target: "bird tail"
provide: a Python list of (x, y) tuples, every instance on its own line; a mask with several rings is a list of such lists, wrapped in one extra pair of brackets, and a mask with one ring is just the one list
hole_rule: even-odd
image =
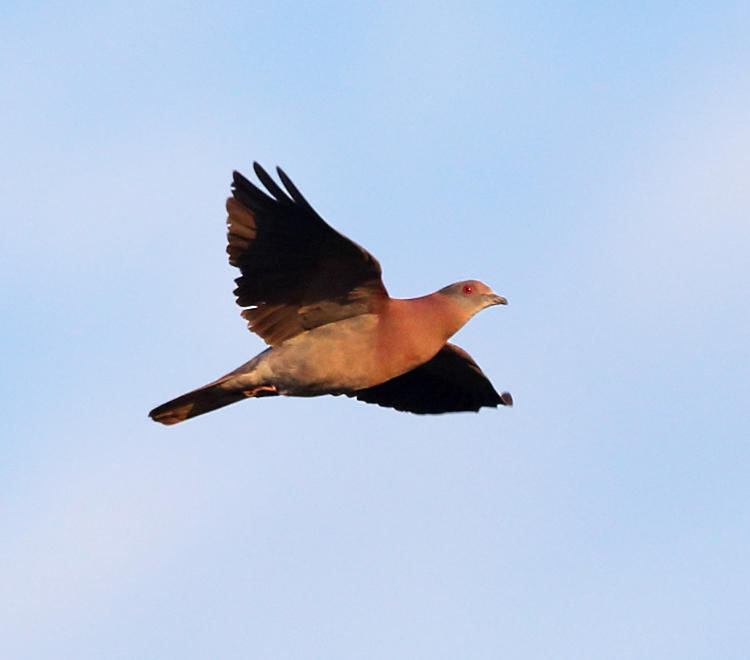
[(225, 406), (250, 397), (271, 396), (279, 394), (274, 387), (262, 386), (249, 389), (241, 389), (233, 388), (223, 379), (214, 382), (173, 399), (151, 410), (148, 415), (154, 420), (166, 425), (171, 425)]

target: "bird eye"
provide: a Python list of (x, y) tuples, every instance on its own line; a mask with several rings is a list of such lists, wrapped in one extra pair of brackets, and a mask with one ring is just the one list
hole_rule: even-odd
[(463, 288), (463, 293), (467, 295), (469, 295), (473, 293), (473, 288), (469, 285), (465, 285)]

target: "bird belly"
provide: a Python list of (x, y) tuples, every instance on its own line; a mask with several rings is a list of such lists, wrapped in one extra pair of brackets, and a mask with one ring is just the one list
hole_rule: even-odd
[(383, 356), (379, 356), (376, 338), (377, 316), (373, 314), (364, 314), (314, 328), (290, 339), (268, 352), (263, 367), (268, 369), (270, 382), (284, 395), (313, 396), (321, 394), (350, 392), (372, 386), (390, 378)]

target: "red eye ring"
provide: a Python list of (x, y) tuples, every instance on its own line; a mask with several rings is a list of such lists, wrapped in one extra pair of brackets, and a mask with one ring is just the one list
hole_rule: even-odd
[(463, 293), (467, 295), (469, 295), (473, 293), (473, 288), (469, 285), (465, 285), (463, 288)]

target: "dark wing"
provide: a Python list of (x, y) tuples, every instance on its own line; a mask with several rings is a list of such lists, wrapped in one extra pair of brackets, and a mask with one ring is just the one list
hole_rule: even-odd
[(276, 168), (286, 192), (255, 162), (254, 171), (271, 196), (266, 194), (235, 170), (233, 177), (233, 196), (227, 200), (229, 262), (240, 269), (242, 276), (236, 279), (237, 287), (234, 292), (241, 307), (248, 307), (242, 314), (251, 329), (271, 345), (276, 345), (308, 329), (364, 313), (377, 312), (388, 297), (382, 282), (380, 265), (372, 255), (328, 225), (313, 209), (281, 169)]
[(483, 406), (513, 405), (512, 396), (508, 393), (498, 394), (490, 382), (468, 353), (456, 345), (447, 343), (431, 360), (408, 372), (374, 387), (356, 391), (350, 394), (359, 400), (418, 414), (433, 414), (464, 411), (478, 411)]

